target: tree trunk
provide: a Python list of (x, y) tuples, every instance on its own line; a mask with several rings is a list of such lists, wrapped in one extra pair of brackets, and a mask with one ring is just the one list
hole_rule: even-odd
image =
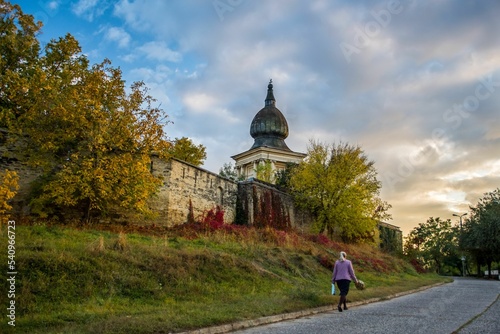
[(91, 221), (91, 213), (92, 203), (90, 198), (87, 198), (85, 201), (84, 209), (85, 211), (83, 217), (83, 219), (84, 223), (88, 225)]

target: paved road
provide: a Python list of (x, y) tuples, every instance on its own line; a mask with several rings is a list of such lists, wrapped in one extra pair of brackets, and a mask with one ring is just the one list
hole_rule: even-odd
[(333, 311), (308, 317), (232, 332), (240, 334), (288, 334), (357, 333), (382, 333), (386, 334), (391, 333), (443, 333), (447, 334), (456, 333), (464, 334), (473, 333), (500, 333), (500, 281), (456, 278), (453, 283), (446, 284), (416, 293), (381, 302), (351, 308), (343, 312)]

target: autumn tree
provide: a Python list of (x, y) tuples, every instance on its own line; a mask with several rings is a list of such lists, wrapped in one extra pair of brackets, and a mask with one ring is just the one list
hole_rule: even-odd
[(195, 166), (202, 166), (206, 158), (206, 148), (202, 145), (195, 145), (192, 140), (186, 137), (176, 138), (171, 144), (168, 150), (170, 156), (183, 161), (191, 164)]
[(42, 26), (41, 22), (35, 23), (32, 16), (25, 15), (19, 6), (0, 0), (0, 127), (7, 128), (12, 125), (23, 111), (24, 107), (30, 104), (33, 97), (33, 89), (30, 90), (34, 83), (32, 79), (37, 74), (38, 59), (40, 50), (40, 46), (36, 36), (39, 32)]
[(18, 176), (16, 171), (5, 170), (0, 172), (0, 224), (6, 220), (7, 215), (12, 208), (9, 202), (16, 194), (19, 187), (18, 182)]
[(421, 223), (410, 232), (405, 241), (405, 253), (411, 260), (415, 259), (425, 267), (442, 275), (445, 265), (456, 268), (460, 267), (460, 259), (458, 251), (458, 232), (457, 228), (452, 226), (450, 219), (444, 220), (437, 218), (430, 217), (425, 223)]
[(311, 140), (308, 146), (307, 158), (295, 168), (290, 179), (290, 187), (298, 205), (306, 208), (315, 215), (317, 229), (320, 233), (327, 232), (330, 236), (337, 235), (345, 242), (368, 241), (376, 241), (376, 229), (377, 223), (384, 215), (390, 206), (380, 200), (379, 195), (381, 184), (377, 179), (377, 173), (374, 167), (374, 162), (369, 160), (360, 147), (349, 145), (345, 143), (333, 144), (325, 144)]
[[(157, 191), (161, 181), (150, 173), (150, 156), (153, 151), (164, 157), (168, 147), (164, 130), (167, 116), (162, 110), (154, 106), (155, 102), (142, 82), (133, 83), (127, 92), (120, 70), (112, 67), (109, 60), (91, 66), (86, 56), (82, 54), (79, 43), (69, 34), (47, 44), (39, 56), (33, 52), (40, 49), (36, 37), (40, 24), (34, 24), (32, 16), (23, 14), (17, 6), (12, 7), (3, 3), (0, 7), (2, 14), (0, 44), (6, 55), (2, 54), (2, 59), (9, 59), (8, 66), (2, 62), (1, 67), (6, 71), (1, 80), (1, 86), (7, 89), (1, 94), (2, 122), (8, 127), (11, 138), (16, 140), (20, 151), (24, 152), (28, 165), (41, 169), (41, 174), (36, 183), (34, 196), (31, 202), (32, 211), (43, 216), (52, 215), (66, 208), (81, 211), (84, 218), (88, 220), (97, 215), (105, 214), (116, 207), (143, 214), (151, 214), (146, 201)], [(20, 50), (12, 46), (19, 35), (32, 43)]]
[(461, 235), (461, 246), (473, 256), (477, 266), (478, 275), (481, 275), (480, 265), (486, 265), (490, 274), (493, 261), (500, 261), (500, 188), (498, 188), (491, 192), (485, 193), (476, 206), (472, 207), (470, 216), (465, 221)]

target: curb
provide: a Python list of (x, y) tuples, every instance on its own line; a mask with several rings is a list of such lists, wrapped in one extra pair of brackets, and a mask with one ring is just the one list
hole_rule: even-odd
[[(228, 333), (234, 331), (278, 322), (282, 321), (295, 319), (303, 317), (336, 310), (336, 305), (330, 305), (321, 307), (294, 312), (263, 317), (255, 319), (242, 321), (224, 325), (210, 327), (189, 331), (180, 332), (176, 334), (217, 334)], [(442, 282), (412, 290), (397, 293), (389, 296), (369, 299), (361, 301), (350, 303), (350, 308), (376, 302), (395, 298), (410, 294), (419, 292), (448, 283), (446, 282)]]

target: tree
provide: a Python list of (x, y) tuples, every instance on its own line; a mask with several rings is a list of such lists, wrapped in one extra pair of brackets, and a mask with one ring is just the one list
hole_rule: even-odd
[(471, 207), (471, 214), (464, 224), (461, 242), (461, 246), (474, 256), (478, 269), (478, 275), (481, 275), (480, 265), (484, 264), (487, 265), (489, 274), (491, 271), (491, 265), (493, 261), (500, 261), (500, 188), (484, 194), (475, 207)]
[(264, 161), (259, 161), (257, 165), (255, 170), (256, 176), (257, 179), (266, 182), (271, 183), (274, 181), (274, 177), (273, 173), (272, 164), (270, 160), (266, 160)]
[(9, 211), (13, 208), (8, 202), (15, 196), (19, 187), (18, 182), (18, 174), (14, 171), (6, 170), (0, 173), (0, 224), (3, 223), (3, 217), (7, 215)]
[(377, 173), (374, 167), (374, 162), (369, 160), (360, 147), (342, 143), (329, 145), (317, 142), (311, 140), (308, 146), (308, 157), (295, 168), (290, 179), (290, 187), (298, 205), (307, 208), (315, 217), (319, 233), (327, 232), (331, 237), (337, 233), (344, 242), (352, 242), (364, 240), (376, 241), (376, 230), (377, 222), (382, 216), (388, 206), (380, 205), (382, 202), (378, 196), (382, 184), (376, 178)]
[(219, 175), (226, 178), (230, 179), (234, 181), (240, 181), (244, 179), (244, 176), (239, 176), (238, 178), (238, 174), (235, 167), (230, 163), (224, 163), (222, 167), (219, 170)]
[[(5, 59), (13, 59), (6, 68), (1, 85), (8, 88), (1, 97), (3, 121), (8, 127), (10, 137), (17, 141), (19, 149), (26, 154), (26, 162), (31, 166), (40, 168), (41, 174), (37, 180), (34, 195), (31, 203), (32, 211), (44, 217), (62, 212), (66, 208), (81, 211), (84, 219), (89, 220), (94, 216), (105, 214), (118, 207), (142, 214), (151, 214), (146, 201), (156, 193), (162, 181), (150, 173), (150, 155), (154, 152), (165, 158), (168, 145), (164, 131), (167, 116), (162, 110), (152, 106), (156, 101), (147, 94), (147, 89), (142, 82), (133, 83), (128, 94), (119, 69), (113, 68), (109, 60), (90, 66), (87, 57), (82, 55), (79, 43), (70, 35), (52, 41), (45, 46), (43, 54), (35, 56), (32, 51), (39, 48), (35, 35), (37, 31), (32, 16), (22, 14), (18, 7), (1, 6), (2, 27), (9, 26), (0, 37), (0, 45), (6, 52)], [(8, 47), (18, 34), (33, 42), (24, 51)], [(13, 25), (9, 22), (11, 17), (16, 17), (19, 23)]]
[(39, 32), (42, 26), (41, 22), (35, 23), (32, 16), (24, 14), (18, 5), (12, 5), (4, 0), (0, 0), (0, 116), (0, 127), (7, 128), (13, 124), (22, 111), (22, 106), (29, 105), (32, 95), (32, 90), (27, 89), (33, 85), (32, 77), (37, 73), (36, 69), (38, 61), (38, 55), (40, 51), (40, 46), (36, 36)]
[(170, 156), (175, 158), (186, 162), (196, 166), (201, 166), (204, 162), (206, 158), (206, 148), (202, 145), (195, 145), (192, 140), (186, 137), (177, 138), (172, 142), (168, 152)]
[(292, 176), (295, 169), (298, 165), (297, 163), (289, 162), (287, 163), (286, 164), (285, 169), (276, 171), (275, 176), (275, 185), (278, 187), (287, 191), (290, 189), (290, 184), (291, 176)]
[(445, 263), (451, 264), (455, 267), (459, 266), (460, 260), (458, 254), (458, 242), (457, 238), (458, 232), (456, 228), (451, 226), (451, 219), (442, 220), (438, 217), (436, 218), (430, 217), (425, 223), (421, 223), (410, 232), (405, 243), (405, 254), (411, 259), (415, 259), (421, 263), (426, 267), (435, 271), (439, 274), (443, 273), (442, 270)]

